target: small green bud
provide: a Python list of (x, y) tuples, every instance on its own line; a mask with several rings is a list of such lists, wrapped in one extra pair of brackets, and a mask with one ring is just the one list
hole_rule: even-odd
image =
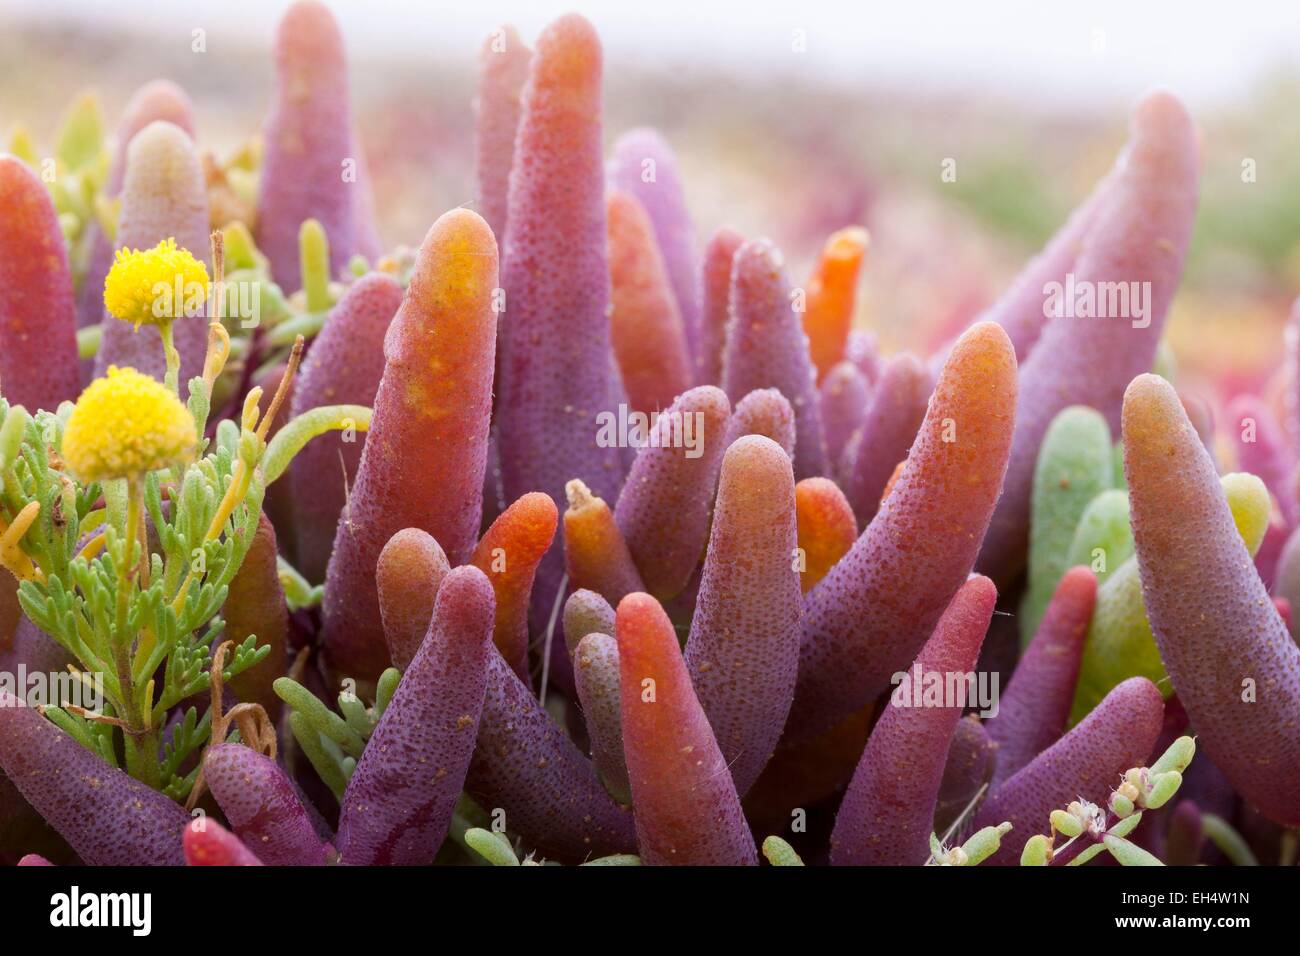
[(1047, 836), (1039, 834), (1032, 837), (1028, 840), (1022, 852), (1020, 866), (1045, 866), (1049, 862), (1051, 850), (1051, 844)]
[(1056, 831), (1070, 838), (1079, 836), (1083, 831), (1082, 821), (1075, 815), (1066, 810), (1053, 810), (1050, 816), (1050, 822)]
[(1012, 829), (1012, 823), (1004, 822), (998, 825), (986, 827), (973, 834), (959, 849), (965, 858), (963, 862), (956, 865), (973, 866), (977, 865), (997, 851), (1000, 847), (1001, 838)]
[(102, 325), (93, 325), (77, 330), (76, 339), (79, 359), (84, 360), (93, 359), (98, 353), (102, 338)]
[(395, 694), (402, 675), (400, 670), (395, 667), (388, 667), (380, 676), (377, 683), (375, 710), (375, 717), (376, 723), (383, 714)]
[(248, 469), (254, 467), (262, 451), (261, 442), (254, 431), (244, 430), (241, 435), (238, 447), (238, 457), (244, 460)]
[(273, 325), (285, 319), (291, 314), (289, 306), (285, 299), (281, 288), (275, 283), (267, 279), (259, 279), (256, 287), (259, 298), (260, 317), (263, 322), (269, 325)]
[(13, 405), (9, 409), (0, 428), (0, 467), (8, 469), (17, 460), (30, 416), (22, 405)]
[(266, 268), (267, 260), (256, 247), (255, 242), (248, 228), (242, 221), (234, 220), (223, 229), (223, 234), (225, 261), (227, 275), (238, 270), (254, 270)]
[(1117, 790), (1111, 794), (1110, 803), (1110, 809), (1114, 814), (1122, 819), (1128, 817), (1133, 813), (1135, 808), (1134, 803), (1129, 797)]
[(307, 219), (300, 226), (299, 237), (300, 269), (307, 311), (312, 313), (328, 311), (333, 303), (329, 290), (329, 241), (322, 224), (314, 219)]
[(1142, 802), (1147, 808), (1154, 809), (1160, 808), (1168, 802), (1178, 790), (1182, 781), (1182, 774), (1176, 770), (1171, 770), (1152, 777), (1149, 791)]

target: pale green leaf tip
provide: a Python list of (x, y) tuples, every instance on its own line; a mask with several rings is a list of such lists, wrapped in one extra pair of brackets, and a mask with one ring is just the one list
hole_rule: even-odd
[(1194, 738), (1190, 736), (1183, 736), (1174, 741), (1170, 746), (1150, 768), (1151, 774), (1156, 775), (1171, 771), (1182, 772), (1189, 766), (1195, 754), (1196, 747)]
[(1118, 862), (1125, 866), (1164, 866), (1163, 862), (1147, 851), (1121, 837), (1116, 836), (1112, 833), (1107, 833), (1103, 838), (1104, 845)]
[(1000, 848), (1002, 838), (1013, 829), (1012, 824), (1008, 821), (994, 826), (988, 826), (974, 833), (960, 848), (965, 858), (961, 865), (968, 866), (976, 866), (992, 855)]
[(465, 843), (473, 849), (488, 862), (495, 866), (517, 866), (521, 865), (510, 844), (504, 835), (480, 828), (471, 828), (465, 832)]
[(762, 848), (763, 854), (770, 864), (774, 866), (804, 866), (803, 861), (787, 841), (777, 836), (769, 836), (763, 841)]

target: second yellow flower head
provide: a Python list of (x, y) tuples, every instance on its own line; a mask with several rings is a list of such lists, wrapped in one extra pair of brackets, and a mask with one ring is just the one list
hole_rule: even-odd
[(79, 397), (64, 430), (62, 456), (69, 469), (84, 483), (139, 476), (165, 467), (191, 462), (197, 445), (195, 421), (188, 410), (171, 391), (155, 380), (132, 369), (110, 366), (106, 377), (94, 380)]

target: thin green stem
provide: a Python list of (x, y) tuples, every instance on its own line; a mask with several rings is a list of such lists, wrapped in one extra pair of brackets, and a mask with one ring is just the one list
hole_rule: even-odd
[(372, 415), (372, 409), (359, 405), (334, 405), (316, 407), (296, 417), (279, 429), (268, 445), (260, 463), (267, 486), (283, 474), (294, 456), (313, 438), (332, 430), (353, 430), (358, 433), (368, 431)]
[(174, 340), (172, 322), (168, 320), (163, 322), (158, 326), (164, 349), (166, 362), (165, 385), (173, 393), (178, 394), (178, 381), (180, 362), (180, 356), (174, 345)]
[(137, 696), (137, 689), (132, 673), (132, 662), (134, 655), (134, 634), (127, 632), (130, 602), (138, 583), (139, 565), (135, 559), (135, 545), (139, 543), (141, 550), (140, 562), (147, 560), (147, 543), (139, 537), (143, 516), (143, 480), (140, 475), (127, 478), (127, 513), (117, 587), (116, 639), (111, 650), (120, 688), (123, 720), (126, 724), (123, 735), (127, 770), (131, 775), (154, 788), (158, 788), (157, 731), (146, 728)]

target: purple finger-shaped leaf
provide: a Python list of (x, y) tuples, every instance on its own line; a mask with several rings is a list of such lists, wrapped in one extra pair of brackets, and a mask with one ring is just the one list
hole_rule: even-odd
[(615, 612), (607, 600), (600, 594), (592, 590), (578, 589), (568, 596), (564, 607), (562, 621), (568, 654), (572, 658), (581, 639), (588, 634), (597, 633), (612, 635), (615, 627)]
[(607, 196), (607, 218), (611, 287), (611, 341), (631, 409), (648, 415), (666, 408), (694, 382), (694, 368), (681, 318), (648, 215), (633, 194), (614, 189)]
[(209, 749), (204, 760), (204, 779), (234, 832), (266, 865), (319, 866), (331, 862), (334, 852), (317, 834), (312, 819), (292, 781), (274, 761), (242, 744), (222, 743)]
[[(1184, 387), (1177, 390), (1181, 402), (1190, 422), (1212, 459), (1216, 459), (1214, 409), (1210, 401), (1205, 396)], [(1259, 436), (1256, 429), (1256, 441)]]
[(1048, 319), (1043, 309), (1044, 289), (1049, 282), (1065, 283), (1067, 275), (1075, 268), (1085, 241), (1108, 198), (1108, 190), (1116, 177), (1113, 171), (1096, 184), (1092, 192), (1072, 212), (1065, 222), (1036, 256), (1027, 263), (1005, 292), (979, 316), (980, 320), (995, 321), (1005, 329), (1015, 348), (1018, 364), (1024, 362), (1041, 335)]
[(0, 649), (0, 672), (16, 673), (21, 666), (30, 674), (58, 674), (67, 670), (68, 665), (74, 663), (74, 659), (66, 649), (38, 627), (24, 614), (18, 619), (10, 646)]
[(1292, 610), (1291, 618), (1287, 623), (1293, 638), (1300, 632), (1297, 628), (1298, 621), (1295, 611), (1300, 608), (1300, 528), (1296, 528), (1285, 541), (1278, 559), (1273, 589), (1274, 599), (1285, 600)]
[(1234, 398), (1225, 411), (1226, 432), (1236, 452), (1239, 470), (1254, 474), (1262, 480), (1277, 501), (1288, 524), (1295, 524), (1298, 503), (1290, 480), (1295, 466), (1294, 455), (1281, 428), (1264, 402), (1256, 396), (1243, 393)]
[(866, 377), (856, 365), (846, 360), (838, 363), (828, 371), (819, 389), (819, 399), (828, 457), (837, 475), (844, 450), (852, 436), (862, 425), (870, 399), (871, 389)]
[(827, 476), (827, 459), (813, 366), (800, 316), (794, 309), (783, 256), (769, 240), (747, 241), (735, 254), (732, 276), (731, 313), (723, 364), (724, 389), (734, 403), (756, 389), (777, 388), (791, 404), (796, 421), (794, 463), (796, 477)]
[(844, 454), (844, 489), (860, 527), (865, 527), (876, 514), (888, 481), (898, 463), (906, 458), (926, 413), (927, 404), (933, 383), (928, 370), (912, 355), (905, 353), (891, 358), (885, 365), (860, 428), (850, 440)]
[(706, 245), (702, 262), (700, 323), (696, 348), (697, 380), (702, 384), (721, 385), (723, 357), (726, 339), (726, 330), (730, 315), (730, 293), (732, 265), (735, 253), (745, 241), (744, 237), (733, 229), (724, 226), (717, 230)]
[(1169, 818), (1168, 830), (1165, 836), (1165, 861), (1168, 866), (1196, 866), (1199, 862), (1206, 838), (1202, 825), (1202, 815), (1194, 800), (1183, 799), (1174, 808)]
[(520, 116), (522, 90), (528, 74), (532, 53), (512, 25), (505, 25), (492, 31), (480, 48), (477, 96), (475, 103), (475, 169), (479, 197), (478, 206), (501, 246), (506, 238), (508, 190), (516, 134)]
[[(141, 86), (134, 94), (123, 111), (116, 130), (116, 149), (103, 190), (104, 196), (111, 199), (119, 195), (124, 180), (128, 145), (137, 133), (150, 123), (161, 120), (174, 124), (193, 139), (194, 125), (192, 102), (184, 90), (171, 81), (158, 78)], [(96, 221), (88, 225), (92, 233), (86, 270), (77, 297), (77, 327), (100, 324), (104, 309), (103, 296), (104, 282), (112, 264), (113, 246)]]
[(638, 452), (613, 513), (647, 591), (661, 600), (668, 601), (682, 591), (703, 556), (709, 533), (710, 512), (724, 448), (723, 439), (731, 409), (725, 393), (714, 386), (701, 386), (683, 393), (655, 422), (650, 440)]
[(377, 263), (385, 249), (376, 217), (376, 209), (372, 179), (365, 153), (357, 129), (354, 124), (352, 133), (355, 155), (355, 172), (349, 173), (354, 184), (354, 252), (363, 256), (371, 263)]
[(337, 274), (359, 250), (358, 207), (365, 184), (353, 131), (348, 89), (348, 73), (343, 39), (333, 15), (325, 5), (314, 0), (300, 0), (287, 9), (277, 27), (275, 41), (276, 80), (271, 109), (263, 128), (264, 155), (260, 177), (257, 223), (258, 245), (270, 260), (273, 279), (288, 292), (300, 288), (299, 230), (303, 221), (313, 218), (322, 224), (329, 242), (331, 274)]
[(38, 853), (51, 860), (50, 866), (72, 861), (74, 854), (65, 842), (24, 798), (12, 781), (0, 770), (0, 865), (8, 866), (20, 861), (23, 856)]
[(1280, 397), (1277, 401), (1279, 419), (1293, 447), (1300, 451), (1300, 296), (1292, 301), (1284, 333), (1285, 360), (1278, 374)]
[(396, 533), (383, 548), (377, 562), (376, 577), (380, 611), (391, 660), (396, 667), (405, 671), (423, 642), (432, 618), (437, 591), (450, 569), (445, 553), (432, 536), (418, 529), (408, 528)]
[(772, 388), (751, 391), (736, 403), (727, 425), (723, 444), (724, 450), (741, 437), (748, 435), (761, 435), (774, 441), (790, 456), (794, 455), (796, 434), (794, 410), (779, 390)]
[[(383, 273), (371, 273), (353, 284), (333, 309), (320, 334), (313, 341), (294, 384), (290, 414), (296, 416), (322, 405), (353, 404), (372, 407), (385, 369), (384, 336), (402, 300), (402, 288), (395, 279)], [(312, 582), (323, 582), (339, 519), (349, 490), (356, 478), (367, 435), (352, 431), (328, 433), (314, 438), (295, 457), (290, 466), (288, 479), (291, 490), (297, 568)]]
[(119, 866), (148, 865), (183, 865), (182, 830), (191, 818), (179, 804), (106, 763), (6, 690), (0, 690), (0, 767), (36, 811), (61, 834), (85, 864)]
[(258, 647), (268, 647), (269, 651), (264, 659), (234, 677), (228, 685), (240, 701), (261, 704), (275, 720), (279, 716), (282, 702), (272, 689), (273, 682), (285, 673), (289, 639), (289, 614), (283, 587), (280, 580), (275, 529), (266, 515), (262, 513), (251, 544), (238, 571), (231, 581), (222, 614), (225, 620), (223, 640), (233, 640), (237, 647), (252, 634)]
[(478, 537), (491, 407), (497, 317), (491, 302), (497, 283), (497, 248), (489, 228), (477, 214), (459, 208), (442, 215), (430, 229), (420, 249), (405, 297), (385, 336), (385, 370), (376, 396), (372, 422), (346, 509), (340, 517), (327, 573), (323, 638), (327, 661), (336, 674), (375, 680), (389, 662), (375, 579), (378, 556), (391, 537), (404, 528), (422, 528), (437, 540), (454, 566), (467, 560)]
[(616, 627), (620, 665), (621, 720), (625, 755), (633, 799), (639, 855), (647, 865), (757, 865), (757, 853), (729, 769), (694, 690), (671, 622), (658, 602), (644, 592), (627, 596), (618, 606)]
[(1076, 800), (1086, 800), (1103, 807), (1126, 770), (1146, 765), (1162, 728), (1164, 704), (1159, 690), (1147, 678), (1135, 677), (1121, 682), (1079, 723), (1027, 765), (1002, 783), (982, 806), (971, 825), (976, 829), (1009, 821), (1014, 827), (1002, 840), (1000, 849), (988, 862), (992, 864), (1015, 864), (1028, 838), (1048, 830), (1050, 813)]
[(72, 281), (58, 217), (45, 185), (19, 158), (0, 154), (0, 255), (0, 387), (10, 404), (20, 404), (33, 412), (37, 409), (56, 410), (60, 402), (77, 398), (80, 380), (76, 340), (76, 316)]
[(590, 632), (579, 641), (574, 658), (574, 673), (576, 689), (591, 742), (592, 758), (602, 781), (612, 796), (622, 804), (631, 804), (631, 795), (621, 729), (621, 703), (618, 647), (616, 639), (606, 633)]
[(1300, 825), (1300, 735), (1300, 650), (1264, 588), (1234, 521), (1214, 466), (1191, 425), (1172, 387), (1157, 376), (1144, 374), (1131, 383), (1124, 401), (1123, 434), (1133, 533), (1147, 615), (1163, 663), (1204, 751), (1242, 795), (1273, 821), (1289, 826)]
[(1054, 416), (1070, 405), (1088, 405), (1104, 415), (1113, 433), (1118, 428), (1124, 391), (1134, 376), (1150, 370), (1166, 312), (1180, 278), (1197, 204), (1198, 150), (1193, 123), (1181, 103), (1166, 92), (1145, 95), (1132, 114), (1129, 144), (1095, 215), (1067, 281), (1055, 287), (1043, 287), (1043, 308), (1059, 312), (1046, 326), (1021, 370), (1014, 441), (1004, 491), (981, 551), (979, 568), (997, 581), (1010, 581), (1025, 565), (1032, 482), (1040, 444)]
[[(597, 417), (614, 407), (618, 386), (610, 344), (609, 289), (601, 134), (602, 49), (590, 22), (571, 14), (550, 24), (539, 37), (524, 94), (508, 200), (509, 231), (503, 253), (501, 284), (505, 292), (496, 423), (504, 494), (508, 502), (538, 490), (563, 503), (567, 481), (580, 478), (598, 497), (615, 502), (624, 471), (620, 447), (603, 447)], [(535, 592), (542, 603), (554, 599), (564, 567), (560, 546), (554, 546), (538, 570)]]
[(641, 127), (623, 134), (613, 146), (608, 175), (610, 185), (635, 197), (647, 212), (675, 298), (689, 354), (694, 355), (699, 343), (700, 312), (698, 267), (694, 228), (686, 204), (679, 164), (670, 146), (656, 130)]
[(850, 551), (808, 595), (796, 698), (788, 725), (791, 738), (807, 739), (862, 707), (887, 686), (890, 676), (913, 660), (969, 573), (1001, 487), (1011, 440), (1016, 391), (1016, 368), (1011, 343), (995, 323), (979, 323), (958, 339), (941, 373), (924, 420), (901, 473), (882, 506)]
[[(837, 865), (920, 865), (927, 859), (937, 800), (955, 727), (969, 701), (965, 677), (972, 674), (998, 595), (990, 580), (975, 576), (959, 590), (910, 669), (894, 689), (890, 702), (877, 722), (838, 810), (831, 838), (831, 863)], [(931, 701), (930, 686), (961, 690), (952, 698), (941, 692), (939, 701)]]
[(1095, 602), (1097, 587), (1095, 575), (1086, 567), (1075, 567), (1066, 572), (1057, 587), (1033, 638), (1000, 700), (998, 713), (985, 722), (985, 729), (998, 746), (998, 759), (994, 785), (1014, 774), (1055, 741), (1065, 729), (1074, 695), (1085, 641)]
[(596, 496), (578, 479), (573, 479), (566, 489), (568, 504), (563, 520), (564, 550), (568, 580), (571, 586), (597, 592), (611, 602), (616, 602), (627, 594), (644, 589), (639, 572), (612, 512), (604, 500)]
[[(154, 121), (138, 133), (129, 143), (122, 189), (120, 219), (115, 246), (119, 249), (149, 249), (169, 237), (200, 261), (207, 260), (209, 248), (209, 212), (205, 180), (195, 145), (186, 131), (166, 121)], [(95, 364), (95, 376), (104, 376), (109, 365), (130, 366), (161, 381), (167, 365), (158, 328), (147, 324), (137, 329), (104, 311), (102, 338)], [(207, 324), (202, 316), (203, 306), (183, 312), (176, 302), (178, 316), (173, 323), (174, 344), (180, 356), (179, 384), (183, 392), (190, 379), (201, 374), (207, 346)]]
[(557, 509), (552, 499), (543, 493), (535, 492), (524, 496), (510, 505), (483, 534), (469, 562), (488, 574), (496, 595), (496, 623), (494, 643), (526, 684), (530, 681), (529, 640), (528, 616), (537, 567), (554, 540), (558, 521)]
[(780, 738), (793, 696), (798, 662), (803, 600), (796, 558), (797, 536), (794, 478), (789, 457), (775, 442), (760, 436), (745, 436), (732, 445), (724, 456), (710, 538), (685, 655), (690, 680), (731, 772), (737, 792), (743, 796), (758, 777)]
[(849, 334), (845, 347), (845, 358), (855, 364), (863, 373), (873, 388), (879, 380), (881, 372), (881, 362), (878, 341), (874, 334), (860, 329), (852, 329)]
[[(1270, 515), (1269, 523), (1259, 547), (1254, 556), (1255, 567), (1267, 589), (1276, 598), (1285, 597), (1277, 587), (1279, 570), (1284, 548), (1290, 535), (1292, 527), (1282, 515), (1279, 508), (1278, 513)], [(1286, 598), (1286, 607), (1279, 606), (1279, 611), (1288, 621), (1290, 627), (1289, 611), (1295, 602)]]
[(635, 837), (631, 814), (618, 806), (603, 788), (592, 765), (544, 709), (495, 648), (489, 652), (486, 695), (474, 756), (464, 786), (486, 811), (502, 810), (506, 829), (518, 833), (548, 857), (564, 862), (581, 862), (589, 858), (633, 851)]
[(338, 846), (342, 863), (357, 865), (428, 865), (446, 836), (469, 767), (482, 714), (495, 614), (495, 601), (491, 584), (482, 570), (464, 565), (448, 574), (439, 588), (430, 630), (368, 741), (341, 802)]
[(12, 574), (0, 578), (0, 654), (10, 651), (19, 623), (27, 618), (21, 608), (18, 597), (19, 582)]
[[(170, 80), (157, 79), (144, 83), (135, 91), (123, 111), (116, 130), (116, 147), (104, 189), (106, 196), (115, 197), (121, 192), (125, 177), (129, 143), (139, 131), (155, 121), (164, 121), (176, 126), (193, 139), (195, 132), (193, 104), (185, 90)], [(99, 303), (102, 310), (102, 297)]]
[(957, 722), (949, 746), (936, 801), (934, 827), (936, 834), (942, 834), (966, 812), (983, 788), (991, 783), (999, 755), (998, 746), (989, 738), (984, 725), (976, 715), (968, 715)]

